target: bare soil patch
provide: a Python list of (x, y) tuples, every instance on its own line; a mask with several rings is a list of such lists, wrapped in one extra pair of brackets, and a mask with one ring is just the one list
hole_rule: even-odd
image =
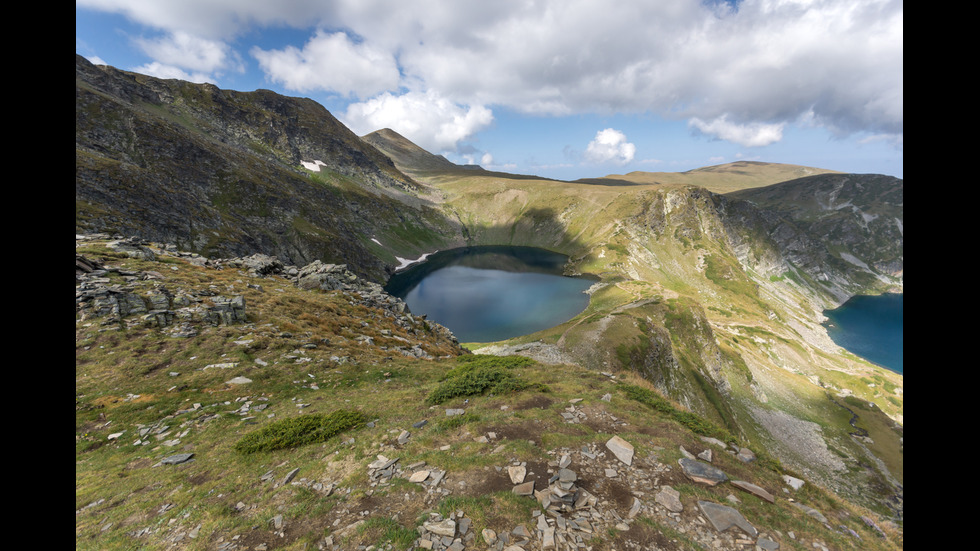
[(537, 394), (517, 404), (514, 408), (515, 410), (519, 411), (536, 408), (539, 409), (545, 409), (550, 407), (554, 403), (553, 400), (540, 394)]

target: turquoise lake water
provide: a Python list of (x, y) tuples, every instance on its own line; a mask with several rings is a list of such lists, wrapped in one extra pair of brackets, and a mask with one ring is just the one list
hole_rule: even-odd
[(903, 294), (887, 294), (879, 296), (854, 296), (838, 309), (823, 312), (829, 319), (824, 325), (832, 339), (840, 346), (869, 361), (898, 373), (903, 373)]
[(450, 329), (461, 342), (492, 342), (528, 334), (555, 326), (574, 317), (588, 306), (589, 296), (583, 292), (594, 283), (593, 279), (562, 276), (562, 268), (567, 261), (567, 256), (537, 248), (488, 246), (443, 251), (429, 256), (426, 261), (392, 276), (385, 288), (387, 292), (404, 300), (414, 315), (426, 314), (428, 318)]

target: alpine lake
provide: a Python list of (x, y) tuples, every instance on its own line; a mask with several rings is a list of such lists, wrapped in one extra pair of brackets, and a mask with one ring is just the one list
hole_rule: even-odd
[(449, 328), (460, 342), (493, 342), (529, 334), (558, 325), (574, 317), (587, 307), (590, 296), (584, 292), (597, 280), (585, 276), (573, 277), (563, 275), (563, 268), (568, 259), (565, 255), (538, 248), (509, 246), (481, 246), (455, 249), (430, 254), (425, 260), (393, 275), (385, 287), (388, 293), (404, 300), (413, 314), (425, 314), (427, 318)]
[(823, 325), (827, 328), (829, 336), (841, 347), (871, 362), (903, 375), (903, 294), (884, 294), (877, 296), (855, 296), (836, 309), (823, 312), (828, 319)]

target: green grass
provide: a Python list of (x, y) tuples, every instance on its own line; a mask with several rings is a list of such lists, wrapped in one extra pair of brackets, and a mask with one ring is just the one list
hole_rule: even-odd
[(365, 521), (365, 523), (358, 528), (358, 533), (379, 544), (390, 544), (392, 549), (401, 550), (406, 550), (412, 547), (418, 535), (417, 531), (403, 526), (393, 519), (381, 517), (371, 517)]

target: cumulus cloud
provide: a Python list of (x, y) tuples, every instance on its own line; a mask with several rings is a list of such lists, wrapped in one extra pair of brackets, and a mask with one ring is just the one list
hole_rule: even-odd
[(278, 50), (263, 50), (255, 46), (250, 52), (258, 61), (261, 68), (271, 80), (282, 83), (289, 90), (307, 92), (319, 90), (335, 92), (345, 96), (353, 95), (359, 98), (364, 98), (399, 87), (400, 73), (394, 56), (389, 52), (364, 42), (356, 43), (344, 32), (330, 33), (319, 30), (301, 49), (291, 46)]
[(165, 79), (177, 79), (197, 83), (215, 83), (214, 79), (209, 75), (204, 73), (192, 73), (182, 70), (181, 68), (156, 62), (153, 62), (133, 68), (133, 71), (155, 77)]
[(727, 116), (724, 115), (713, 120), (707, 122), (695, 117), (690, 120), (689, 124), (701, 132), (729, 142), (748, 147), (764, 146), (780, 141), (784, 124), (780, 123), (776, 124), (755, 123), (743, 124), (738, 124), (728, 121)]
[(202, 38), (185, 32), (176, 32), (165, 36), (153, 38), (138, 38), (134, 40), (141, 50), (155, 60), (155, 66), (177, 68), (199, 74), (206, 74), (228, 70), (243, 71), (243, 65), (235, 52), (224, 42)]
[(88, 61), (89, 61), (95, 65), (107, 65), (107, 64), (101, 57), (97, 56), (87, 56)]
[(610, 162), (618, 164), (626, 164), (633, 160), (636, 150), (635, 145), (628, 142), (626, 136), (621, 132), (612, 128), (608, 128), (598, 132), (593, 140), (589, 143), (585, 152), (585, 158), (589, 161), (597, 163), (605, 163)]
[(385, 0), (290, 0), (274, 3), (258, 0), (77, 0), (76, 6), (116, 12), (153, 27), (228, 41), (255, 26), (287, 25), (302, 29), (319, 27), (345, 33), (318, 32), (305, 46), (257, 52), (268, 78), (297, 90), (331, 90), (364, 98), (383, 91), (397, 93), (409, 80), (413, 91), (436, 90), (454, 105), (497, 106), (533, 114), (612, 113), (650, 112), (678, 120), (690, 120), (721, 139), (764, 141), (773, 137), (779, 123), (793, 124), (809, 112), (814, 123), (837, 133), (903, 134), (903, 0), (742, 0), (731, 10), (723, 3), (700, 0), (655, 0), (596, 4), (593, 0), (480, 0), (392, 2)]
[(426, 92), (410, 92), (400, 95), (385, 93), (366, 101), (350, 104), (340, 119), (357, 134), (363, 135), (382, 128), (391, 128), (421, 147), (431, 152), (456, 151), (460, 144), (491, 124), (493, 120), (492, 110), (480, 105), (460, 105), (430, 89)]

